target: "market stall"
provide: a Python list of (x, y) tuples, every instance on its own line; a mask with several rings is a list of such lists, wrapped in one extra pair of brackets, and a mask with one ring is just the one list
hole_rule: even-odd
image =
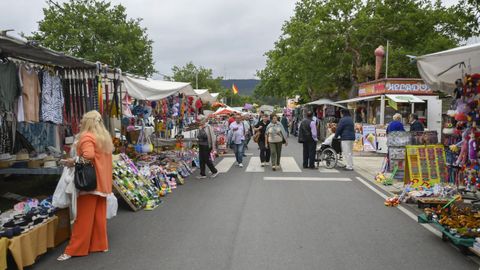
[[(336, 102), (338, 104), (344, 104), (354, 111), (353, 117), (356, 123), (362, 125), (375, 125), (375, 135), (380, 146), (376, 146), (376, 151), (387, 153), (385, 130), (386, 125), (391, 122), (394, 114), (399, 112), (402, 116), (402, 121), (407, 131), (409, 130), (408, 116), (412, 113), (417, 114), (420, 122), (425, 126), (426, 130), (436, 131), (439, 136), (441, 129), (442, 101), (438, 95), (434, 93), (432, 89), (420, 79), (409, 79), (387, 78), (359, 84), (358, 97)], [(363, 130), (359, 129), (358, 132), (363, 135)]]
[(480, 122), (480, 98), (478, 94), (480, 83), (480, 68), (478, 54), (480, 50), (480, 43), (433, 54), (417, 57), (417, 64), (422, 77), (429, 86), (452, 94), (453, 100), (448, 111), (445, 116), (442, 132), (442, 143), (433, 145), (428, 143), (425, 136), (417, 138), (411, 137), (405, 148), (405, 174), (404, 179), (405, 189), (402, 195), (386, 200), (386, 206), (401, 202), (418, 202), (418, 206), (424, 209), (424, 213), (418, 216), (418, 223), (430, 223), (441, 232), (443, 241), (450, 241), (465, 253), (474, 253), (480, 256), (480, 212), (478, 192), (480, 188), (480, 157), (479, 153), (480, 133), (478, 129)]

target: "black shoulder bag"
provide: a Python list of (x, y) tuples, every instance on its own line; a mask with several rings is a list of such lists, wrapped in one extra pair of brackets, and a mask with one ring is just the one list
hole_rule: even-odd
[(93, 162), (84, 159), (80, 157), (79, 160), (75, 164), (75, 170), (74, 183), (76, 188), (81, 191), (94, 191), (97, 187), (96, 171)]

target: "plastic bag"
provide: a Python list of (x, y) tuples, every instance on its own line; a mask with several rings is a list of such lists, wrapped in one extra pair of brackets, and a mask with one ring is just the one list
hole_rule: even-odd
[(65, 167), (58, 183), (52, 198), (52, 205), (58, 208), (65, 208), (69, 207), (71, 203), (71, 199), (69, 194), (66, 193), (66, 189), (69, 183), (73, 181), (74, 177), (74, 169)]
[(107, 219), (110, 219), (116, 216), (117, 215), (118, 205), (118, 201), (114, 194), (112, 193), (107, 196), (107, 209), (106, 213)]

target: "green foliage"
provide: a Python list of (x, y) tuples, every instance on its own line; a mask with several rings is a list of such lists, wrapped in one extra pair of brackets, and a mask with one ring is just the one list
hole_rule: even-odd
[(256, 74), (262, 80), (256, 90), (256, 95), (267, 96), (275, 95), (281, 97), (299, 95), (307, 101), (323, 97), (338, 98), (346, 97), (356, 85), (358, 77), (374, 77), (373, 73), (369, 75), (364, 73), (373, 71), (375, 64), (374, 49), (380, 45), (386, 45), (386, 40), (390, 42), (388, 77), (419, 77), (416, 66), (411, 64), (406, 55), (421, 55), (455, 47), (466, 39), (479, 34), (478, 19), (475, 20), (473, 9), (467, 5), (459, 5), (448, 8), (442, 6), (440, 0), (432, 4), (430, 0), (301, 0), (296, 4), (294, 16), (282, 26), (282, 34), (272, 49), (265, 54), (267, 58), (266, 67)]
[(39, 23), (39, 30), (33, 33), (28, 39), (35, 40), (44, 46), (62, 52), (93, 61), (99, 61), (138, 75), (150, 76), (155, 72), (152, 54), (152, 47), (153, 41), (149, 39), (145, 28), (140, 25), (141, 19), (128, 19), (125, 7), (121, 5), (112, 5), (109, 1), (99, 0), (70, 0), (60, 5), (51, 1), (48, 2), (48, 7), (43, 9), (44, 17)]
[(198, 80), (198, 89), (208, 89), (212, 93), (220, 93), (225, 90), (221, 83), (223, 77), (218, 77), (214, 78), (212, 69), (210, 69), (200, 66), (195, 66), (191, 61), (182, 67), (174, 66), (172, 69), (173, 77), (166, 77), (167, 80), (171, 80), (181, 82), (189, 82), (193, 88), (196, 88), (197, 78)]

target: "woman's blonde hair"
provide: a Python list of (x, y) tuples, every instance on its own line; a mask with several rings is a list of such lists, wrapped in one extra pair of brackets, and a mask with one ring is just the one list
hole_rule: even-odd
[(399, 121), (399, 119), (400, 121), (402, 117), (401, 114), (397, 113), (393, 115), (393, 120)]
[(99, 112), (93, 110), (84, 114), (82, 118), (81, 123), (80, 136), (87, 132), (91, 133), (95, 136), (96, 144), (102, 152), (108, 153), (112, 152), (114, 148), (112, 140), (110, 134), (105, 127), (103, 123), (102, 118)]

